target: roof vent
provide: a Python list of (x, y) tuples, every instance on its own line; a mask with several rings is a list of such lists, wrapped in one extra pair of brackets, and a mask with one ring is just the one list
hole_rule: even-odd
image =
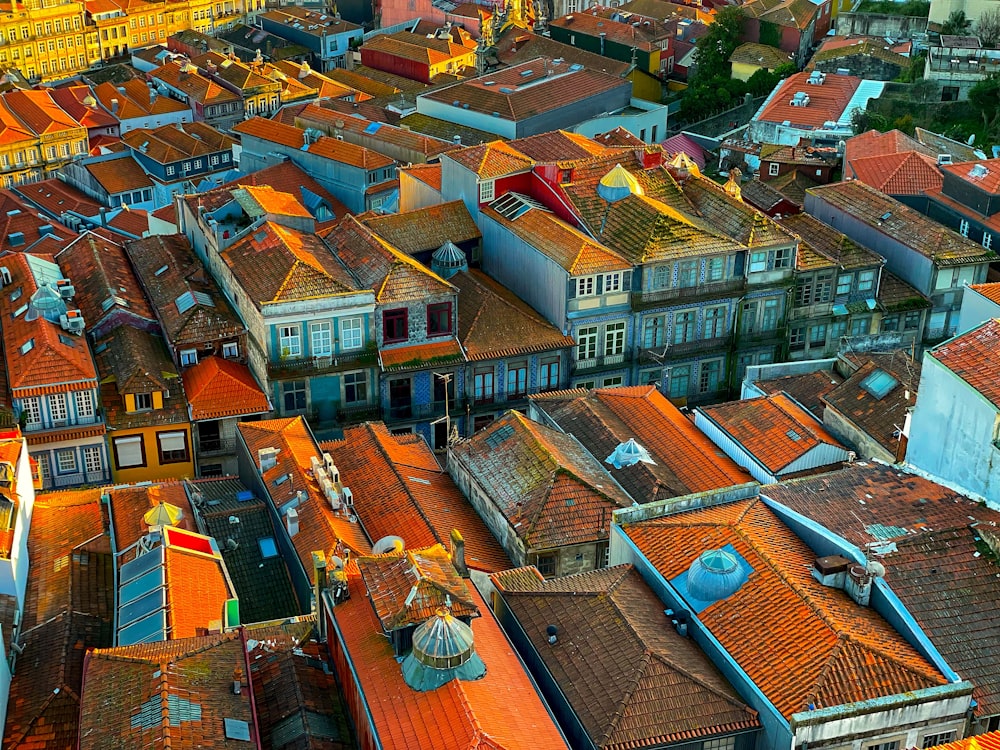
[(983, 178), (989, 174), (989, 170), (985, 165), (981, 164), (975, 164), (969, 172), (969, 176), (975, 178)]
[(276, 466), (277, 460), (278, 449), (273, 447), (266, 447), (258, 450), (258, 463), (261, 473), (264, 473)]
[(411, 653), (403, 660), (402, 671), (404, 679), (411, 688), (421, 692), (433, 690), (456, 678), (463, 680), (474, 680), (482, 678), (486, 672), (486, 666), (475, 651), (472, 627), (453, 617), (447, 607), (438, 608), (436, 615), (419, 626), (413, 632)]
[(693, 562), (688, 571), (687, 580), (687, 590), (693, 598), (707, 602), (714, 602), (727, 598), (739, 590), (748, 579), (748, 575), (735, 555), (724, 549), (717, 549), (704, 552)]
[(432, 254), (431, 270), (446, 279), (459, 272), (468, 270), (468, 266), (466, 256), (455, 244), (448, 240)]
[(619, 444), (614, 451), (605, 461), (617, 469), (621, 469), (628, 466), (632, 466), (640, 462), (652, 465), (655, 465), (655, 461), (651, 457), (648, 451), (631, 437), (627, 442)]
[(937, 165), (948, 165), (952, 164), (952, 155), (948, 153), (937, 154)]
[(23, 232), (14, 232), (8, 235), (8, 240), (12, 248), (13, 247), (23, 246), (25, 241)]

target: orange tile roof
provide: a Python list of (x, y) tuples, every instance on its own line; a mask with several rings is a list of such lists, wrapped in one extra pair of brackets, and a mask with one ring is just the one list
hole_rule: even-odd
[(426, 442), (416, 435), (400, 436), (392, 435), (383, 423), (369, 423), (344, 429), (344, 440), (323, 444), (323, 450), (330, 452), (341, 474), (341, 482), (352, 489), (355, 507), (365, 523), (366, 529), (375, 540), (393, 534), (403, 538), (407, 548), (420, 548), (437, 544), (449, 545), (451, 530), (458, 529), (465, 541), (465, 560), (470, 568), (492, 573), (510, 567), (510, 559), (472, 506), (441, 467)]
[(432, 362), (436, 364), (442, 364), (465, 361), (464, 353), (460, 344), (456, 339), (448, 338), (444, 340), (428, 342), (395, 348), (379, 350), (379, 358), (382, 368), (387, 371), (397, 371), (405, 369), (423, 367)]
[(143, 518), (147, 512), (162, 503), (170, 504), (181, 510), (182, 515), (177, 527), (196, 533), (195, 515), (183, 485), (179, 483), (166, 483), (161, 485), (143, 486), (127, 486), (110, 490), (110, 509), (116, 549), (123, 550), (132, 545), (148, 533), (148, 525)]
[(122, 139), (133, 151), (142, 153), (145, 157), (163, 164), (180, 161), (188, 158), (214, 154), (231, 150), (235, 142), (231, 137), (202, 122), (169, 124), (150, 129), (146, 128), (136, 128), (122, 135)]
[(368, 213), (358, 220), (395, 248), (408, 255), (435, 251), (449, 241), (460, 246), (481, 240), (482, 234), (465, 205), (460, 199), (393, 214), (380, 214)]
[(90, 174), (110, 196), (119, 193), (153, 187), (153, 181), (134, 158), (126, 157), (109, 160), (87, 163), (86, 168)]
[[(56, 254), (76, 236), (76, 232), (48, 217), (42, 215), (33, 207), (9, 189), (0, 189), (0, 249), (21, 252), (29, 252), (35, 255), (43, 256)], [(23, 234), (23, 243), (14, 245), (11, 238), (18, 233)], [(47, 230), (43, 231), (43, 227), (50, 227), (51, 231)]]
[(772, 474), (777, 474), (818, 446), (827, 445), (847, 451), (822, 425), (816, 418), (784, 392), (712, 406), (699, 407), (699, 411), (734, 440)]
[(84, 85), (72, 85), (62, 88), (49, 88), (49, 95), (62, 109), (81, 125), (89, 128), (116, 128), (119, 124), (118, 119), (108, 112), (98, 106), (87, 106), (84, 102), (92, 93), (90, 86)]
[(921, 195), (924, 191), (941, 189), (943, 178), (935, 159), (915, 151), (868, 157), (854, 159), (849, 165), (855, 178), (882, 192), (892, 195)]
[(941, 169), (955, 176), (987, 193), (996, 194), (1000, 193), (1000, 158), (982, 160), (946, 165), (942, 165)]
[(97, 373), (86, 336), (65, 333), (58, 324), (41, 317), (29, 321), (29, 300), (40, 287), (30, 264), (45, 266), (41, 271), (47, 275), (46, 281), (62, 275), (55, 264), (23, 253), (11, 253), (2, 258), (2, 263), (11, 273), (12, 282), (9, 287), (14, 294), (20, 288), (21, 294), (12, 301), (10, 292), (0, 295), (0, 315), (5, 320), (2, 328), (9, 386), (17, 398), (60, 392), (96, 388)]
[(1000, 408), (1000, 378), (996, 377), (1000, 369), (1000, 319), (992, 319), (932, 349), (928, 354), (963, 380), (995, 406)]
[(499, 177), (530, 171), (535, 163), (523, 154), (503, 141), (495, 141), (490, 143), (470, 147), (457, 151), (449, 152), (446, 158), (456, 162), (483, 179), (494, 179)]
[(848, 139), (845, 143), (843, 161), (846, 168), (855, 159), (901, 153), (912, 151), (935, 157), (935, 151), (896, 129), (883, 133), (876, 130), (870, 130)]
[[(259, 746), (251, 690), (247, 689), (250, 665), (239, 633), (184, 638), (163, 642), (93, 650), (86, 658), (81, 710), (79, 750), (98, 750), (112, 746), (155, 748), (209, 747), (231, 750)], [(230, 719), (248, 723), (250, 730), (250, 742), (228, 737), (225, 722)], [(234, 671), (240, 669), (244, 688), (239, 695), (233, 693)]]
[(108, 221), (107, 226), (132, 236), (141, 238), (147, 234), (149, 230), (149, 215), (147, 211), (140, 209), (127, 209), (120, 211), (112, 218)]
[(55, 103), (47, 89), (27, 90), (16, 89), (1, 94), (6, 106), (37, 135), (47, 135), (63, 131), (79, 130), (80, 137), (86, 137), (86, 129)]
[(242, 96), (223, 87), (196, 71), (182, 73), (181, 68), (191, 64), (186, 61), (182, 62), (174, 60), (167, 63), (149, 73), (151, 77), (162, 80), (166, 84), (179, 91), (190, 100), (206, 105), (228, 103), (242, 105)]
[(144, 80), (133, 78), (125, 82), (117, 84), (105, 81), (94, 88), (94, 95), (109, 112), (114, 109), (113, 100), (117, 100), (118, 106), (116, 117), (121, 120), (164, 114), (183, 112), (190, 109), (187, 105), (168, 96), (159, 96)]
[[(781, 123), (788, 120), (793, 127), (817, 127), (828, 121), (838, 121), (861, 83), (861, 78), (832, 74), (828, 74), (823, 85), (811, 85), (807, 83), (809, 73), (804, 72), (792, 75), (783, 82), (757, 117), (760, 121)], [(800, 91), (807, 93), (810, 98), (809, 105), (802, 107), (788, 104), (795, 93)]]
[(7, 145), (29, 141), (34, 143), (37, 136), (16, 117), (5, 97), (0, 97), (0, 144)]
[[(360, 575), (349, 572), (349, 586), (359, 593), (332, 610), (335, 626), (343, 642), (367, 710), (358, 707), (355, 721), (370, 721), (382, 746), (412, 750), (436, 750), (440, 748), (499, 748), (506, 750), (565, 749), (567, 745), (522, 665), (486, 604), (473, 586), (468, 586), (469, 598), (484, 615), (472, 620), (476, 652), (487, 666), (486, 676), (476, 681), (453, 680), (435, 690), (418, 692), (406, 685), (391, 645), (382, 634), (381, 626), (368, 599)], [(512, 707), (516, 707), (517, 721), (512, 720)], [(341, 674), (341, 680), (352, 679), (350, 675)]]
[(786, 526), (763, 501), (755, 498), (624, 525), (625, 533), (662, 576), (670, 581), (687, 571), (700, 553), (730, 545), (753, 568), (746, 583), (732, 595), (709, 605), (696, 616), (786, 719), (810, 707), (825, 708), (947, 684), (947, 679), (872, 608), (858, 606), (844, 591), (820, 584), (809, 572), (817, 555)]
[[(249, 186), (268, 186), (279, 192), (289, 193), (303, 203), (315, 196), (327, 204), (333, 216), (330, 220), (316, 222), (317, 228), (325, 227), (340, 220), (349, 213), (348, 209), (333, 195), (306, 172), (290, 161), (285, 161), (240, 177), (223, 186), (228, 189)], [(153, 214), (160, 216), (162, 208)]]
[(221, 556), (210, 556), (187, 551), (175, 546), (169, 546), (166, 551), (165, 560), (166, 585), (168, 598), (167, 623), (170, 639), (194, 637), (208, 631), (221, 630), (224, 620), (224, 612), (227, 600), (236, 598)]
[(25, 184), (17, 187), (16, 192), (52, 215), (61, 217), (64, 213), (71, 212), (86, 217), (97, 217), (100, 213), (101, 205), (79, 190), (56, 178), (52, 178), (44, 181)]
[(611, 513), (619, 508), (631, 506), (632, 500), (610, 477), (601, 464), (573, 437), (533, 422), (515, 411), (510, 411), (488, 427), (454, 447), (455, 458), (478, 483), (490, 491), (492, 504), (528, 548), (547, 549), (607, 539)]
[[(371, 554), (371, 542), (361, 522), (352, 522), (350, 513), (334, 512), (311, 473), (311, 457), (321, 457), (321, 453), (303, 417), (290, 418), (239, 423), (238, 429), (249, 450), (252, 459), (256, 462), (260, 448), (279, 448), (276, 465), (263, 474), (263, 482), (274, 504), (279, 507), (296, 496), (297, 490), (308, 492), (308, 500), (296, 508), (299, 515), (299, 533), (291, 539), (306, 573), (312, 571), (312, 552), (318, 550), (329, 551), (339, 547), (346, 547), (356, 554)], [(288, 479), (277, 484), (273, 482), (286, 475)]]
[(990, 283), (976, 284), (970, 285), (970, 288), (974, 290), (991, 301), (1000, 304), (1000, 282), (994, 282)]
[(438, 162), (431, 164), (414, 164), (404, 168), (401, 168), (400, 172), (404, 173), (436, 190), (441, 191), (441, 164)]
[(934, 746), (929, 750), (1000, 750), (1000, 732), (991, 732), (985, 734), (975, 735), (967, 737), (961, 740), (941, 745)]
[(272, 410), (268, 398), (245, 365), (214, 356), (201, 359), (198, 364), (185, 370), (182, 375), (192, 420), (196, 421), (265, 413)]
[(574, 338), (564, 335), (508, 289), (477, 269), (458, 273), (449, 279), (459, 290), (459, 338), (470, 362), (556, 350), (574, 346)]
[(619, 470), (608, 469), (638, 503), (711, 490), (753, 481), (751, 477), (707, 438), (702, 432), (653, 386), (598, 389), (587, 392), (571, 391), (531, 396), (533, 405), (544, 412), (566, 432), (571, 433), (600, 461), (612, 454), (618, 445), (632, 438), (649, 451), (657, 465), (653, 466), (642, 463)]

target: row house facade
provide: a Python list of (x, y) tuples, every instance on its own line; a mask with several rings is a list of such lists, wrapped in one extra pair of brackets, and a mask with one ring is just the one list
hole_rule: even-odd
[(75, 292), (71, 281), (64, 278), (57, 263), (26, 253), (5, 253), (0, 259), (0, 313), (4, 317), (3, 334), (8, 384), (12, 405), (27, 440), (31, 456), (38, 466), (38, 479), (42, 488), (50, 489), (106, 482), (110, 477), (108, 458), (105, 442), (105, 423), (99, 401), (99, 379), (87, 338), (83, 333), (84, 319), (80, 310), (69, 307)]
[(246, 361), (280, 416), (305, 415), (320, 423), (368, 416), (373, 408), (378, 377), (375, 326), (375, 298), (370, 286), (360, 284), (315, 233), (315, 220), (293, 196), (266, 188), (248, 187), (225, 189), (177, 200), (179, 228), (222, 289), (247, 330)]
[(5, 132), (4, 145), (0, 147), (0, 169), (5, 187), (50, 177), (71, 161), (88, 152), (88, 130), (59, 106), (47, 90), (11, 90), (0, 95), (0, 124)]
[(87, 69), (95, 62), (101, 59), (96, 30), (86, 24), (85, 3), (77, 0), (61, 3), (48, 3), (41, 0), (29, 0), (29, 2), (13, 4), (0, 12), (0, 66), (19, 68), (27, 78), (34, 80), (60, 79)]
[(192, 120), (201, 121), (221, 130), (226, 130), (244, 119), (245, 113), (243, 100), (240, 95), (224, 87), (199, 72), (198, 68), (188, 60), (171, 60), (151, 71), (148, 75), (154, 87), (165, 95), (169, 96), (186, 105), (192, 112)]
[(1000, 159), (995, 158), (940, 166), (942, 183), (939, 189), (925, 191), (926, 205), (921, 212), (987, 249), (1000, 248)]

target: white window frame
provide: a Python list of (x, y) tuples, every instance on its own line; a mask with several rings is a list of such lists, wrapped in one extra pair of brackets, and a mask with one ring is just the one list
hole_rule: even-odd
[[(61, 475), (72, 474), (78, 472), (78, 458), (75, 450), (70, 447), (65, 449), (60, 449), (56, 451), (56, 465), (57, 473)], [(64, 466), (64, 458), (69, 460)]]
[(225, 342), (222, 346), (223, 357), (230, 359), (239, 358), (239, 346), (237, 342)]
[(68, 414), (66, 395), (61, 393), (48, 395), (48, 403), (49, 411), (53, 424), (64, 423), (68, 422), (69, 415)]
[(27, 415), (25, 422), (26, 426), (31, 425), (38, 425), (42, 424), (40, 399), (36, 397), (21, 399), (21, 412)]
[(577, 345), (576, 353), (578, 361), (584, 361), (596, 358), (597, 354), (597, 345), (599, 334), (599, 326), (586, 326), (578, 329), (576, 337)]
[[(142, 436), (137, 435), (117, 438), (112, 439), (113, 448), (116, 458), (116, 462), (119, 468), (126, 468), (141, 467), (146, 465), (142, 444), (143, 440)], [(126, 446), (126, 451), (138, 451), (138, 455), (134, 455), (127, 453), (124, 457), (122, 454), (122, 446)]]
[(299, 324), (291, 324), (289, 325), (281, 325), (278, 329), (279, 352), (282, 357), (300, 357), (302, 353), (301, 330)]
[(595, 296), (596, 292), (596, 276), (586, 276), (576, 278), (576, 297), (582, 297)]
[(778, 176), (780, 171), (780, 165), (775, 162), (770, 162), (768, 168), (768, 176)]
[(603, 284), (603, 293), (612, 293), (621, 291), (622, 277), (622, 273), (620, 272), (606, 274), (604, 275)]
[(618, 321), (606, 324), (604, 339), (604, 356), (614, 356), (624, 353), (626, 325), (624, 321)]
[(993, 239), (992, 234), (988, 232), (984, 232), (982, 239), (982, 247), (990, 251), (992, 244)]
[(333, 335), (332, 324), (328, 321), (318, 321), (310, 324), (310, 344), (312, 356), (319, 357), (332, 356), (333, 352)]
[(198, 364), (198, 353), (196, 349), (186, 349), (180, 351), (180, 361), (182, 366), (192, 366)]
[(495, 199), (495, 180), (487, 180), (478, 183), (479, 193), (479, 202), (482, 203), (492, 201)]
[(85, 446), (83, 449), (84, 469), (86, 473), (103, 472), (103, 460), (100, 447), (96, 446)]
[(964, 219), (960, 219), (959, 233), (964, 237), (968, 237), (970, 226), (969, 220)]
[(48, 482), (51, 478), (51, 467), (49, 461), (48, 452), (42, 452), (44, 453), (34, 454), (32, 456), (35, 460), (38, 467), (38, 472), (40, 480), (44, 483)]
[(86, 418), (93, 417), (95, 412), (93, 394), (89, 391), (80, 391), (75, 394), (75, 407), (78, 418)]
[(870, 291), (874, 291), (876, 272), (872, 270), (859, 271), (857, 282), (857, 288), (859, 292)]
[[(748, 260), (748, 269), (750, 273), (762, 272), (767, 270), (767, 251), (759, 251), (757, 252), (752, 252)], [(763, 260), (755, 260), (753, 259), (758, 256), (763, 256)]]
[[(152, 393), (134, 393), (133, 397), (136, 412), (149, 411), (153, 409), (153, 402)], [(148, 406), (144, 404), (140, 406), (139, 399), (141, 398), (148, 401)]]
[(340, 320), (340, 348), (345, 351), (359, 349), (364, 346), (364, 330), (363, 319), (360, 317), (345, 318)]

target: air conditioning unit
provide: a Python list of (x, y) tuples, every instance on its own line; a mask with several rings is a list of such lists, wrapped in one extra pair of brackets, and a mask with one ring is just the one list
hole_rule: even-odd
[(56, 287), (59, 292), (62, 299), (67, 300), (72, 299), (75, 295), (75, 288), (69, 279), (60, 279), (56, 281)]
[(85, 327), (85, 321), (82, 313), (78, 310), (70, 310), (60, 316), (60, 324), (63, 330), (74, 333), (81, 333)]
[(339, 471), (337, 468), (331, 456), (328, 452), (324, 452), (323, 457), (324, 465), (331, 481), (335, 484), (340, 484), (340, 479)]
[(271, 447), (258, 449), (258, 456), (259, 466), (261, 473), (264, 473), (276, 466), (277, 460), (278, 449)]
[(342, 494), (345, 507), (352, 509), (354, 504), (353, 501), (353, 494), (351, 490), (347, 487), (342, 487)]

